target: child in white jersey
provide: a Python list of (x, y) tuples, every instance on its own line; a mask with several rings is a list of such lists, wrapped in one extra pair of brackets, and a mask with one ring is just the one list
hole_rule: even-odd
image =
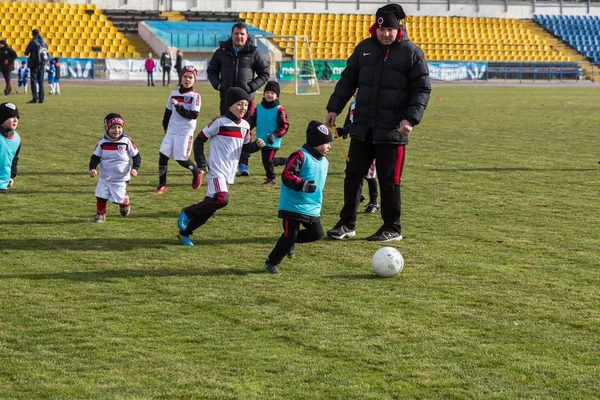
[[(89, 175), (93, 178), (99, 175), (96, 169), (100, 164), (100, 174), (95, 194), (97, 200), (96, 204), (97, 210), (94, 222), (106, 222), (106, 205), (109, 200), (120, 205), (120, 213), (124, 217), (130, 214), (130, 204), (126, 189), (131, 176), (137, 176), (141, 161), (141, 157), (138, 150), (130, 137), (124, 134), (124, 120), (119, 114), (111, 113), (105, 117), (104, 122), (105, 136), (98, 142), (89, 164)], [(132, 167), (130, 163), (131, 158), (134, 162)]]
[(194, 132), (201, 105), (201, 95), (194, 90), (193, 86), (197, 79), (197, 71), (191, 64), (183, 68), (181, 72), (181, 86), (170, 93), (163, 119), (163, 125), (165, 136), (161, 144), (159, 152), (159, 183), (155, 193), (162, 194), (167, 193), (167, 168), (170, 155), (183, 167), (191, 171), (193, 175), (192, 187), (195, 191), (201, 184), (203, 174), (189, 158), (191, 152)]
[[(266, 144), (260, 138), (253, 142), (249, 123), (242, 118), (247, 112), (250, 99), (248, 93), (240, 88), (230, 88), (226, 93), (226, 104), (228, 111), (222, 116), (215, 119), (200, 132), (194, 142), (194, 154), (198, 167), (204, 170), (208, 168), (207, 180), (208, 186), (206, 197), (199, 203), (183, 208), (178, 220), (179, 234), (178, 236), (184, 246), (193, 246), (189, 236), (219, 210), (228, 204), (228, 186), (234, 183), (240, 156), (242, 149), (251, 153), (256, 152)], [(210, 157), (207, 162), (204, 153), (204, 145), (210, 138)]]

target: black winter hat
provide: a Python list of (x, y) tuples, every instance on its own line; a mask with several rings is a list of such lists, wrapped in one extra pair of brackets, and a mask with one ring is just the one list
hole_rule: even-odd
[(327, 126), (321, 122), (314, 120), (308, 123), (306, 134), (306, 143), (312, 147), (315, 147), (323, 144), (333, 142), (333, 136), (331, 132)]
[(104, 128), (107, 133), (113, 125), (118, 124), (124, 127), (124, 120), (120, 114), (114, 113), (110, 113), (105, 117), (104, 122)]
[(275, 81), (270, 81), (265, 85), (264, 92), (269, 91), (276, 93), (279, 98), (280, 92), (280, 85)]
[(39, 35), (39, 30), (37, 29), (33, 29), (32, 31), (32, 35), (34, 36)]
[(385, 6), (378, 9), (376, 13), (376, 28), (388, 28), (399, 29), (399, 20), (405, 19), (406, 15), (401, 6), (397, 4), (390, 4)]
[(0, 124), (2, 124), (8, 119), (12, 117), (19, 117), (19, 112), (17, 108), (14, 104), (9, 102), (5, 102), (5, 103), (0, 104)]
[(227, 90), (226, 95), (226, 106), (228, 109), (233, 105), (241, 100), (245, 100), (249, 102), (250, 102), (250, 98), (247, 92), (244, 90), (240, 88), (236, 87), (232, 87)]

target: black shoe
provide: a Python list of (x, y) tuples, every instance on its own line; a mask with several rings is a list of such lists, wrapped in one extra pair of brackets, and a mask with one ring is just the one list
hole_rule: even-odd
[(27, 102), (29, 104), (33, 104), (39, 102), (36, 100), (31, 100)]
[(39, 104), (44, 103), (44, 102), (45, 101), (42, 100), (38, 101)]
[(4, 94), (6, 95), (10, 94), (9, 93), (7, 89), (4, 89)]
[(368, 214), (378, 212), (380, 209), (380, 205), (377, 203), (369, 203), (366, 208), (364, 212)]
[(391, 241), (402, 240), (402, 236), (400, 233), (392, 231), (385, 230), (384, 228), (380, 228), (376, 233), (368, 237), (367, 238), (368, 241), (377, 241), (386, 242)]
[(365, 199), (365, 197), (361, 194), (359, 201), (361, 204)]
[(294, 258), (295, 254), (295, 245), (294, 245), (288, 250), (287, 255), (287, 257), (291, 259)]
[(348, 226), (342, 225), (339, 226), (335, 225), (337, 226), (333, 228), (327, 232), (327, 235), (331, 238), (339, 240), (346, 238), (351, 238), (356, 236), (356, 234), (355, 230), (347, 227)]
[(280, 272), (278, 268), (278, 265), (275, 265), (271, 264), (267, 259), (264, 265), (265, 272), (266, 271), (272, 274), (280, 274)]

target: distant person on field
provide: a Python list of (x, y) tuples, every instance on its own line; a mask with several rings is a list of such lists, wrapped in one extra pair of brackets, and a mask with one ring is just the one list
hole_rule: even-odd
[[(190, 236), (198, 228), (206, 223), (208, 219), (214, 215), (216, 211), (226, 206), (229, 200), (228, 191), (229, 185), (234, 183), (239, 158), (243, 148), (250, 153), (257, 151), (266, 144), (259, 138), (253, 142), (249, 123), (242, 118), (248, 110), (250, 98), (246, 91), (240, 88), (230, 88), (226, 95), (226, 104), (228, 111), (222, 116), (216, 118), (203, 129), (197, 136), (194, 142), (194, 155), (198, 167), (204, 170), (208, 169), (207, 180), (207, 194), (202, 202), (183, 208), (178, 220), (179, 238), (184, 246), (193, 246)], [(203, 145), (210, 139), (210, 157), (207, 162)]]
[(58, 57), (56, 57), (52, 60), (54, 61), (55, 70), (53, 82), (53, 88), (54, 94), (59, 95), (60, 95), (60, 81), (61, 69), (61, 65), (60, 61)]
[(179, 165), (193, 173), (192, 188), (195, 190), (200, 186), (203, 174), (189, 158), (192, 148), (193, 136), (201, 106), (201, 95), (195, 91), (193, 86), (197, 79), (197, 72), (194, 66), (189, 65), (182, 68), (182, 85), (171, 92), (167, 101), (162, 123), (165, 134), (159, 150), (159, 183), (155, 193), (162, 194), (167, 193), (167, 175), (168, 161), (172, 155)]
[(0, 106), (0, 119), (1, 123), (0, 128), (0, 194), (6, 194), (8, 187), (13, 187), (15, 177), (17, 176), (19, 155), (21, 146), (21, 138), (15, 129), (17, 128), (19, 120), (19, 112), (16, 106), (11, 103), (2, 103)]
[(7, 44), (5, 40), (0, 40), (0, 66), (3, 76), (5, 80), (5, 87), (4, 91), (5, 95), (10, 94), (12, 89), (12, 78), (11, 76), (14, 69), (14, 62), (17, 57), (17, 53)]
[(29, 76), (30, 74), (30, 70), (27, 66), (27, 62), (26, 61), (22, 61), (17, 73), (18, 77), (18, 85), (17, 89), (16, 94), (19, 94), (19, 90), (20, 90), (22, 86), (24, 89), (24, 94), (27, 94)]
[(100, 174), (95, 193), (96, 199), (96, 215), (93, 222), (100, 223), (106, 222), (106, 204), (110, 201), (120, 206), (120, 214), (125, 218), (130, 212), (130, 201), (126, 191), (131, 176), (137, 176), (141, 163), (141, 157), (138, 150), (130, 137), (124, 134), (124, 121), (120, 114), (110, 113), (104, 118), (104, 136), (98, 143), (90, 160), (89, 167), (89, 175), (93, 178), (99, 175), (96, 168), (100, 165)]
[[(170, 73), (172, 65), (172, 62), (170, 52), (168, 48), (161, 54), (160, 63), (163, 72), (162, 79), (163, 86), (170, 86)], [(165, 84), (165, 74), (167, 78), (167, 82), (166, 85)]]
[(288, 132), (289, 124), (285, 110), (279, 101), (280, 87), (278, 83), (274, 81), (269, 81), (265, 87), (262, 102), (255, 108), (250, 122), (251, 128), (256, 127), (256, 137), (262, 139), (267, 144), (261, 150), (262, 156), (262, 160), (266, 176), (264, 184), (277, 184), (274, 166), (283, 166), (287, 158), (275, 156), (281, 145), (282, 138)]
[(153, 72), (155, 67), (155, 63), (152, 56), (152, 53), (150, 52), (147, 57), (146, 61), (145, 62), (145, 67), (147, 74), (148, 83), (147, 86), (155, 86), (153, 79)]
[[(226, 93), (230, 87), (240, 87), (249, 94), (250, 101), (249, 112), (245, 119), (249, 118), (254, 108), (254, 93), (269, 80), (269, 69), (268, 65), (248, 35), (248, 28), (244, 23), (239, 22), (233, 25), (230, 38), (226, 41), (220, 42), (220, 46), (213, 54), (207, 70), (207, 75), (212, 87), (220, 92), (220, 114), (224, 115), (227, 110), (226, 101)], [(243, 150), (239, 162), (239, 176), (249, 176), (248, 164), (249, 154)]]
[[(323, 123), (316, 121), (311, 121), (308, 125), (306, 132), (306, 143), (298, 150), (289, 156), (282, 174), (282, 183), (280, 187), (278, 214), (283, 223), (283, 232), (264, 264), (264, 268), (268, 273), (279, 274), (278, 266), (286, 255), (291, 258), (295, 255), (295, 243), (307, 243), (321, 239), (324, 233), (320, 218), (323, 198), (323, 190), (327, 175), (329, 163), (325, 156), (329, 151), (333, 137), (331, 132)], [(305, 227), (301, 231), (300, 226)]]
[(179, 80), (178, 85), (181, 86), (181, 72), (183, 65), (183, 56), (182, 52), (178, 49), (176, 54), (176, 58), (175, 67), (177, 74)]
[(49, 94), (51, 95), (55, 94), (54, 89), (54, 82), (56, 70), (54, 59), (50, 59), (49, 63), (47, 67), (48, 77), (47, 76), (49, 88)]
[(25, 55), (28, 56), (28, 67), (30, 67), (32, 100), (27, 103), (44, 103), (44, 80), (45, 66), (49, 58), (47, 45), (39, 33), (38, 29), (33, 29), (32, 32), (33, 38), (27, 46), (25, 51)]

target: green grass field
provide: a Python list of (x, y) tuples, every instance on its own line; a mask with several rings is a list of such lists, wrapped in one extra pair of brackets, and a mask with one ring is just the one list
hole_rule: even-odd
[[(181, 208), (204, 198), (205, 186), (193, 192), (190, 174), (171, 160), (167, 195), (156, 196), (158, 148), (163, 136), (161, 123), (168, 87), (64, 87), (61, 96), (48, 96), (44, 105), (24, 104), (31, 97), (11, 96), (21, 112), (22, 152), (16, 186), (0, 199), (0, 399), (592, 399), (600, 397), (600, 165), (598, 106), (600, 94), (597, 88), (455, 87), (435, 86), (423, 123), (411, 134), (403, 179), (403, 241), (392, 243), (405, 255), (405, 270), (395, 279), (380, 279), (371, 272), (370, 257), (381, 245), (363, 240), (381, 225), (379, 215), (359, 215), (356, 239), (297, 245), (295, 259), (282, 262), (280, 277), (262, 272), (264, 260), (282, 231), (277, 214), (278, 187), (263, 187), (259, 155), (250, 158), (251, 178), (239, 178), (230, 191), (230, 203), (194, 235), (195, 248), (183, 248), (176, 239), (176, 220)], [(140, 174), (130, 185), (132, 215), (122, 219), (115, 204), (109, 204), (106, 224), (94, 224), (96, 180), (88, 177), (88, 161), (103, 132), (103, 117), (110, 112), (120, 112), (143, 158)], [(292, 126), (278, 155), (286, 156), (303, 144), (305, 127), (310, 119), (325, 119), (325, 105), (332, 88), (323, 88), (321, 96), (281, 96)], [(325, 230), (333, 226), (342, 203), (343, 159), (338, 144), (333, 143), (322, 217)], [(213, 90), (202, 86), (203, 104), (197, 132), (217, 114), (217, 97)]]

